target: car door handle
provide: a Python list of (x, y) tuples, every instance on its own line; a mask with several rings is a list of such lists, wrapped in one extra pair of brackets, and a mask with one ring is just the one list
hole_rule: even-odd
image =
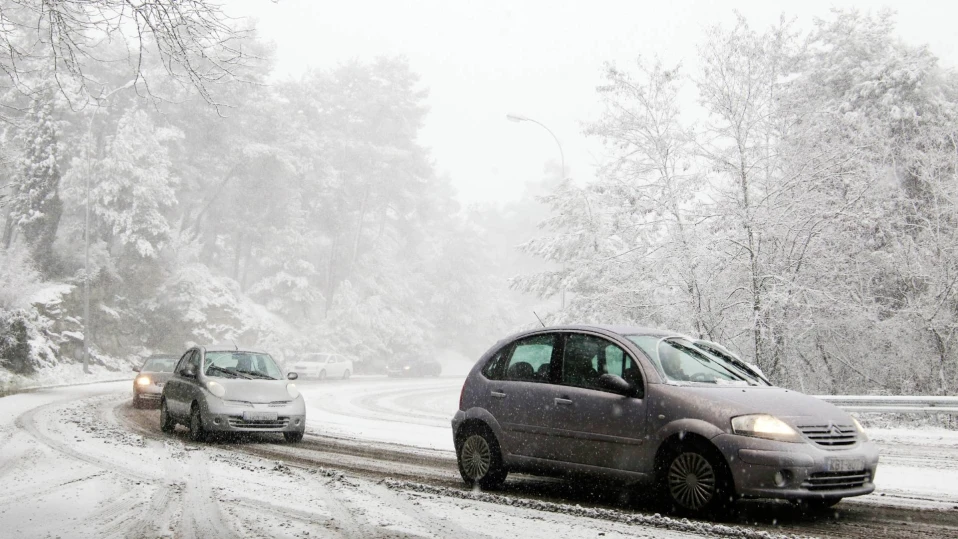
[(568, 406), (573, 404), (573, 400), (566, 398), (554, 398), (554, 401), (556, 405), (564, 405)]
[(506, 393), (497, 391), (491, 391), (491, 396), (497, 398), (504, 398), (506, 397)]

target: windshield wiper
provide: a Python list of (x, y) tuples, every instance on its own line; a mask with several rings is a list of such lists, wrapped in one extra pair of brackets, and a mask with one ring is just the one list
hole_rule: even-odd
[(242, 373), (242, 371), (238, 371), (233, 369), (221, 367), (212, 363), (211, 365), (208, 365), (207, 370), (215, 370), (231, 375), (235, 377), (240, 378), (250, 379), (249, 377)]
[(238, 370), (235, 372), (242, 373), (248, 375), (257, 377), (262, 379), (277, 380), (271, 376), (257, 372), (242, 370)]

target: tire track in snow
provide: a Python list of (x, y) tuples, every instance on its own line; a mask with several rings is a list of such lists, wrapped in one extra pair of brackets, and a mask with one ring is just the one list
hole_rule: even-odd
[(236, 536), (223, 517), (221, 510), (212, 490), (208, 464), (210, 458), (202, 451), (191, 451), (186, 472), (182, 506), (181, 527), (184, 539), (230, 539)]
[(434, 514), (424, 507), (417, 501), (410, 499), (414, 494), (408, 491), (399, 493), (381, 485), (376, 485), (370, 490), (374, 490), (380, 500), (384, 500), (388, 504), (401, 510), (404, 514), (412, 516), (415, 520), (423, 525), (430, 533), (439, 538), (452, 537), (459, 539), (477, 539), (490, 537), (487, 535), (470, 530), (459, 525), (453, 520), (440, 517)]

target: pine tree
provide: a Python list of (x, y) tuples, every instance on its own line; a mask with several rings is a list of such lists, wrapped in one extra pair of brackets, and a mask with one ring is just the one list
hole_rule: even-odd
[(14, 181), (8, 225), (4, 235), (5, 246), (9, 247), (15, 229), (21, 232), (35, 262), (42, 273), (49, 275), (55, 271), (55, 256), (52, 248), (62, 212), (62, 204), (58, 192), (61, 177), (60, 164), (59, 129), (52, 100), (38, 98), (33, 100), (26, 118), (26, 126), (18, 138), (24, 148), (18, 163), (18, 174)]

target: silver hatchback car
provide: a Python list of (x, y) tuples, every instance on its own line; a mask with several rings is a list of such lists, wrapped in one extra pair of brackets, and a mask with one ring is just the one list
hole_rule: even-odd
[(302, 441), (305, 428), (305, 406), (303, 398), (294, 384), (288, 381), (297, 379), (296, 373), (289, 373), (286, 378), (268, 353), (234, 349), (194, 347), (187, 351), (179, 360), (170, 379), (164, 384), (160, 405), (160, 423), (162, 432), (172, 432), (178, 422), (189, 427), (190, 439), (202, 442), (210, 432), (282, 432), (288, 442)]
[(738, 497), (792, 499), (817, 507), (829, 507), (845, 497), (872, 493), (879, 452), (855, 419), (837, 407), (801, 393), (770, 385), (760, 372), (719, 347), (672, 332), (634, 327), (569, 326), (544, 328), (516, 334), (495, 344), (477, 363), (465, 381), (452, 425), (460, 472), (465, 482), (491, 489), (501, 484), (509, 471), (548, 475), (590, 475), (649, 485), (676, 510), (689, 514), (710, 514)]

